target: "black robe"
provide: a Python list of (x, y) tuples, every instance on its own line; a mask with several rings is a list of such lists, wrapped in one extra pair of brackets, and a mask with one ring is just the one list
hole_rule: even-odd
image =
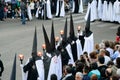
[[(69, 37), (68, 40), (68, 42), (71, 46), (72, 55), (75, 63), (76, 59), (77, 61), (77, 44), (76, 43), (77, 37), (71, 37), (73, 38)], [(74, 42), (74, 43), (73, 44), (73, 42)]]
[(51, 8), (52, 14), (55, 14), (56, 12), (57, 4), (57, 0), (52, 0), (51, 3)]
[(37, 80), (38, 76), (37, 67), (36, 69), (35, 61), (32, 57), (29, 61), (30, 62), (23, 67), (24, 72), (25, 72), (29, 71), (28, 72), (27, 80)]
[(45, 78), (45, 80), (47, 80), (48, 76), (49, 69), (51, 60), (51, 58), (46, 55), (46, 54), (45, 52), (43, 56), (45, 58), (43, 60), (44, 66)]
[(84, 36), (81, 36), (80, 34), (79, 39), (81, 43), (82, 49), (83, 51), (84, 49), (84, 45), (85, 41)]
[(58, 9), (58, 15), (56, 15), (56, 17), (60, 17), (61, 9), (63, 2), (64, 1), (59, 0), (59, 9), (58, 7), (59, 11)]
[(62, 68), (64, 65), (67, 65), (70, 58), (70, 57), (65, 47), (66, 47), (67, 43), (68, 42), (62, 41), (60, 45), (61, 46), (58, 46), (57, 50), (60, 51), (61, 55), (62, 64)]
[(47, 4), (44, 2), (42, 9), (43, 9), (43, 19), (46, 20), (48, 19), (47, 14)]
[(75, 2), (75, 8), (74, 13), (78, 13), (79, 9), (79, 1), (78, 0), (74, 0)]

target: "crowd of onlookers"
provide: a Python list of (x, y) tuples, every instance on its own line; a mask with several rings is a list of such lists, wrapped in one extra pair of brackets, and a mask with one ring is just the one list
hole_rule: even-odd
[[(0, 6), (1, 18), (0, 16), (1, 21), (2, 21), (7, 18), (12, 18), (12, 19), (16, 18), (20, 18), (21, 14), (20, 3), (20, 1), (14, 2), (16, 3), (8, 2), (0, 1)], [(37, 17), (35, 16), (36, 14), (36, 12), (38, 8), (39, 7), (43, 7), (41, 6), (44, 0), (33, 0), (29, 1), (29, 0), (27, 1), (29, 2), (25, 1), (26, 7), (26, 16), (28, 19), (27, 6), (30, 6), (31, 13), (33, 17)], [(56, 10), (57, 9), (53, 6), (52, 5), (52, 1), (51, 4), (51, 10), (52, 14), (55, 14)], [(68, 11), (69, 9), (68, 5), (68, 1), (65, 2), (66, 7), (65, 5), (65, 10)]]
[[(80, 60), (78, 60), (74, 63), (76, 64), (69, 64), (65, 66), (64, 65), (63, 72), (63, 79), (61, 80), (120, 80), (120, 27), (119, 27), (117, 32), (117, 36), (115, 37), (117, 37), (116, 41), (111, 41), (107, 40), (103, 41), (102, 42), (98, 44), (96, 42), (94, 49), (94, 51), (90, 53), (84, 52), (83, 55), (80, 56)], [(54, 76), (54, 79), (50, 79), (52, 80), (58, 80), (56, 79), (55, 79), (55, 75), (54, 74), (50, 77), (53, 78)], [(119, 36), (119, 40), (118, 38)]]
[(6, 2), (0, 2), (0, 6), (1, 4), (0, 9), (0, 10), (2, 14), (0, 15), (2, 16), (1, 19), (3, 20), (7, 18), (12, 18), (13, 19), (17, 17), (20, 17), (20, 6), (19, 8), (20, 2), (16, 3)]

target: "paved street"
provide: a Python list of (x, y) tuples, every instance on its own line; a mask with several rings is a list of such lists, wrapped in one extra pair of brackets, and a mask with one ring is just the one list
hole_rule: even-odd
[[(26, 25), (22, 25), (20, 21), (20, 19), (8, 19), (3, 22), (0, 22), (0, 48), (1, 58), (3, 61), (5, 68), (2, 78), (2, 80), (10, 80), (10, 77), (12, 68), (13, 60), (15, 53), (17, 53), (17, 67), (16, 80), (22, 80), (21, 77), (20, 62), (18, 58), (18, 54), (22, 53), (23, 55), (24, 53), (24, 63), (25, 63), (27, 59), (31, 56), (32, 47), (34, 31), (36, 25), (37, 29), (38, 51), (41, 51), (41, 46), (44, 42), (43, 34), (42, 29), (42, 25), (43, 23), (45, 27), (48, 34), (48, 36), (50, 36), (51, 30), (51, 26), (52, 20), (40, 20), (34, 19), (31, 21), (27, 21), (27, 23)], [(103, 40), (115, 40), (116, 30), (119, 25), (120, 27), (120, 24), (105, 22), (100, 21), (96, 21), (91, 23), (91, 29), (94, 33), (94, 37), (95, 43), (99, 43)], [(69, 18), (69, 14), (68, 14), (63, 18), (53, 18), (54, 23), (55, 35), (55, 36), (59, 36), (59, 31), (64, 28), (65, 20), (66, 16), (68, 19), (68, 33), (69, 31), (69, 23), (70, 19)], [(85, 13), (81, 14), (73, 14), (74, 24), (74, 28), (76, 32), (76, 30), (78, 25), (82, 26), (82, 29), (84, 29), (85, 24), (84, 17)]]

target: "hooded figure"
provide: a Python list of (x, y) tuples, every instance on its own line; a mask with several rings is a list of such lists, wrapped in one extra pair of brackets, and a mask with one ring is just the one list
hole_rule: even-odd
[(32, 57), (33, 58), (30, 58), (28, 62), (23, 68), (23, 70), (25, 73), (28, 72), (27, 80), (37, 80), (38, 76), (38, 74), (35, 62), (37, 57), (37, 36), (36, 27), (35, 30), (33, 43), (32, 54), (31, 53)]
[(90, 9), (88, 16), (88, 17), (85, 28), (85, 34), (83, 34), (87, 37), (89, 37), (92, 33), (92, 31), (90, 29), (90, 21), (91, 15), (90, 17), (91, 13), (90, 14), (91, 10)]
[(90, 29), (90, 10), (89, 12), (88, 19), (87, 20), (85, 28), (84, 35), (85, 37), (84, 38), (85, 40), (83, 52), (87, 51), (88, 53), (88, 54), (94, 50), (94, 42), (93, 33)]
[(46, 51), (47, 52), (43, 53), (44, 60), (43, 58), (44, 68), (45, 76), (45, 80), (47, 80), (48, 76), (49, 68), (50, 67), (51, 57), (50, 57), (46, 54), (52, 55), (50, 54), (51, 52), (51, 48), (50, 44), (46, 31), (44, 27), (44, 25), (42, 25), (44, 37), (45, 42), (46, 46)]
[(43, 27), (44, 36), (45, 40), (46, 48), (46, 52), (44, 53), (45, 55), (43, 60), (44, 62), (45, 76), (45, 80), (50, 80), (50, 76), (53, 74), (56, 74), (59, 80), (62, 76), (62, 72), (61, 68), (62, 70), (61, 65), (62, 67), (61, 63), (62, 65), (61, 61), (61, 57), (59, 51), (56, 50), (55, 45), (55, 41), (54, 28), (53, 23), (52, 21), (51, 35), (51, 43), (50, 43), (46, 32), (44, 26)]
[(70, 16), (70, 30), (68, 39), (68, 43), (69, 43), (66, 48), (67, 48), (67, 50), (71, 59), (71, 62), (69, 63), (74, 63), (77, 59), (77, 47), (76, 43), (77, 37), (75, 35), (74, 30), (74, 26), (72, 17), (72, 13)]
[(58, 79), (59, 80), (61, 79), (62, 75), (62, 68), (61, 55), (59, 51), (57, 49), (56, 51), (55, 45), (55, 41), (54, 28), (53, 22), (52, 21), (51, 35), (51, 46), (52, 50), (51, 48), (51, 54), (52, 56), (50, 66), (48, 75), (48, 79), (46, 80), (50, 80), (50, 77), (52, 74), (56, 74)]
[(63, 67), (65, 65), (67, 65), (70, 58), (70, 57), (66, 49), (67, 43), (68, 45), (67, 40), (67, 17), (66, 20), (64, 28), (64, 32), (62, 40), (59, 47), (56, 49), (59, 50), (61, 52), (62, 66)]
[(78, 33), (77, 34), (81, 44), (82, 49), (82, 51), (84, 47), (84, 43), (85, 41), (83, 31), (81, 30), (81, 26), (78, 26), (77, 30), (78, 28)]
[(64, 2), (64, 0), (57, 0), (57, 4), (56, 13), (56, 17), (64, 17), (65, 15)]
[(45, 19), (51, 19), (52, 17), (51, 8), (50, 4), (51, 6), (51, 4), (50, 0), (44, 0), (43, 2), (43, 6), (42, 10), (43, 8), (42, 13), (43, 19), (47, 20)]

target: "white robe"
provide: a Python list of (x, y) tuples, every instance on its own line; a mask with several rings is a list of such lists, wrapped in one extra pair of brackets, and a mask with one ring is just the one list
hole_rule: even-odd
[[(22, 64), (20, 65), (22, 74), (22, 80), (27, 80), (28, 75), (28, 71), (26, 71), (26, 74), (23, 70), (24, 65)], [(29, 63), (29, 59), (28, 59), (25, 65)]]
[[(77, 53), (77, 59), (80, 59), (80, 55), (82, 55), (82, 48), (81, 43), (79, 39), (77, 39), (75, 43), (76, 43)], [(69, 64), (74, 64), (74, 60), (73, 57), (72, 53), (71, 49), (72, 51), (71, 46), (69, 43), (66, 47), (66, 49), (70, 57), (70, 59), (68, 63)]]
[(78, 13), (79, 11), (79, 13), (83, 13), (83, 2), (84, 1), (80, 0), (79, 9)]
[[(61, 71), (59, 74), (59, 70), (62, 70), (60, 68), (62, 67), (59, 67), (63, 64), (60, 65), (60, 62), (57, 61), (61, 61), (57, 59), (61, 59), (60, 58), (56, 56), (52, 57), (49, 70), (48, 75), (48, 76), (47, 80), (50, 80), (50, 78), (52, 74), (56, 74), (58, 78), (59, 77), (60, 79), (61, 74)], [(58, 80), (59, 80), (59, 79), (58, 79)]]
[(87, 21), (88, 15), (91, 8), (91, 13), (90, 11), (91, 15), (90, 13), (91, 16), (90, 21), (94, 21), (94, 20), (98, 19), (97, 8), (97, 2), (98, 1), (94, 0), (90, 3), (92, 4), (88, 3), (88, 5), (87, 12), (85, 16), (85, 20)]
[(66, 49), (70, 57), (68, 64), (74, 64), (74, 61), (71, 49), (71, 45), (69, 43), (66, 47)]
[(117, 0), (113, 3), (115, 4), (113, 6), (115, 16), (114, 17), (114, 21), (116, 21), (120, 23), (120, 2)]
[(85, 41), (84, 48), (83, 52), (87, 51), (88, 53), (88, 54), (94, 50), (94, 42), (93, 33), (88, 37), (84, 37)]
[[(64, 4), (64, 0), (62, 0), (62, 2), (60, 10), (60, 16), (63, 17), (65, 16), (65, 11)], [(56, 12), (56, 16), (58, 16), (59, 12), (59, 6), (60, 8), (59, 4), (59, 0), (57, 0), (57, 6), (56, 10), (57, 8)]]
[(103, 10), (102, 19), (103, 21), (107, 21), (108, 19), (108, 8), (107, 1), (104, 1), (103, 6)]
[(30, 21), (31, 19), (32, 21), (32, 16), (30, 6), (27, 7), (27, 13)]
[(50, 20), (52, 17), (51, 9), (51, 5), (49, 0), (47, 0), (46, 4), (47, 16)]
[(90, 9), (90, 5), (92, 4), (88, 3), (87, 11), (85, 17), (85, 21), (87, 21), (88, 16)]
[(56, 12), (56, 16), (58, 16), (59, 10), (59, 0), (57, 0), (57, 5)]
[(57, 74), (56, 72), (58, 80), (60, 80), (62, 77), (62, 64), (61, 55), (60, 55), (57, 57), (58, 61), (57, 65), (58, 69)]
[(77, 57), (78, 61), (80, 59), (80, 55), (82, 55), (82, 48), (81, 43), (79, 39), (76, 40), (77, 48), (77, 55), (78, 59)]
[(113, 6), (111, 2), (109, 2), (108, 7), (108, 21), (113, 22), (114, 21), (113, 17), (114, 19), (114, 15)]
[(27, 78), (28, 72), (24, 73), (23, 69), (24, 65), (22, 64), (20, 65), (22, 74), (22, 80), (27, 80)]
[(39, 77), (38, 79), (40, 80), (44, 80), (44, 66), (42, 58), (41, 60), (39, 60), (35, 61), (36, 66)]
[(95, 0), (93, 0), (91, 4), (91, 19), (90, 17), (91, 20), (89, 21), (93, 21), (97, 19), (98, 19), (97, 8), (97, 1)]
[(101, 0), (98, 0), (98, 19), (101, 19), (102, 17), (103, 9), (103, 5)]
[(72, 13), (74, 12), (75, 8), (75, 2), (73, 1)]
[(38, 18), (39, 16), (39, 9), (41, 8), (38, 7), (36, 12), (35, 17)]
[[(37, 60), (36, 62), (35, 60), (36, 69), (37, 67), (38, 75), (39, 75), (38, 80), (44, 80), (44, 65), (42, 60)], [(21, 67), (22, 75), (22, 80), (27, 80), (28, 75), (28, 71), (25, 73), (23, 70), (24, 65), (22, 64), (19, 66)], [(29, 62), (29, 58), (28, 61), (25, 63), (28, 64)]]

